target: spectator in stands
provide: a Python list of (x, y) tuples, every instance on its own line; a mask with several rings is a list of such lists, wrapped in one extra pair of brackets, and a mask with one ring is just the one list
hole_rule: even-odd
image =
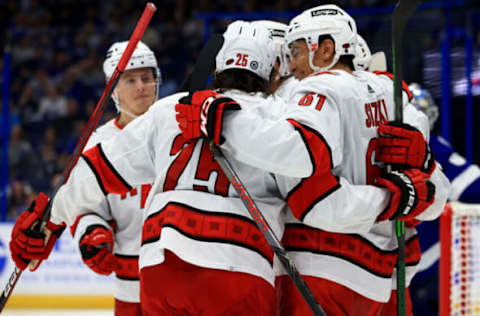
[(10, 140), (8, 150), (9, 178), (11, 179), (24, 178), (35, 173), (35, 169), (38, 168), (38, 161), (37, 156), (29, 142), (26, 139), (25, 134), (21, 126), (17, 124), (12, 127), (10, 136)]
[(48, 120), (50, 121), (67, 116), (67, 98), (59, 93), (58, 88), (50, 83), (46, 88), (46, 95), (40, 99), (40, 103), (38, 112), (36, 114), (36, 120), (41, 121)]
[(14, 180), (11, 184), (8, 191), (8, 205), (7, 220), (15, 220), (22, 211), (26, 209), (35, 198), (36, 194), (32, 189), (28, 183), (18, 180)]

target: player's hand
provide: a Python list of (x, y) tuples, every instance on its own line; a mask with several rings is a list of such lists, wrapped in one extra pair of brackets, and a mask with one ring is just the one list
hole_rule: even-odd
[(434, 163), (434, 158), (429, 145), (425, 140), (422, 133), (417, 129), (410, 125), (393, 121), (381, 124), (378, 129), (379, 141), (379, 151), (378, 160), (387, 164), (392, 165), (393, 169), (400, 170), (411, 168), (418, 168), (422, 171), (429, 174), (433, 171)]
[(85, 264), (92, 270), (97, 273), (104, 275), (108, 275), (112, 273), (117, 266), (116, 259), (112, 252), (113, 252), (114, 239), (112, 231), (100, 225), (90, 225), (87, 229), (80, 241), (80, 253)]
[(36, 261), (30, 265), (30, 270), (33, 271), (37, 269), (43, 259), (47, 259), (52, 250), (57, 238), (59, 237), (65, 228), (65, 225), (57, 225), (49, 221), (46, 225), (46, 229), (42, 232), (38, 231), (40, 223), (44, 214), (48, 201), (48, 197), (43, 193), (39, 193), (34, 202), (30, 205), (29, 209), (21, 213), (17, 219), (13, 228), (11, 236), (11, 240), (9, 245), (12, 258), (18, 268), (24, 271), (31, 261)]
[(380, 177), (375, 178), (376, 184), (389, 190), (392, 194), (390, 202), (386, 209), (377, 217), (377, 221), (390, 220), (398, 219), (408, 221), (412, 220), (430, 206), (434, 202), (435, 186), (428, 179), (428, 175), (418, 169), (401, 170), (386, 172)]
[(221, 134), (222, 130), (223, 116), (225, 111), (230, 110), (240, 110), (240, 105), (232, 99), (217, 93), (212, 90), (196, 91), (191, 95), (181, 98), (175, 108), (177, 113), (176, 118), (180, 129), (186, 139), (193, 139), (201, 137), (205, 137), (209, 144), (212, 140), (216, 145), (221, 145), (224, 140)]

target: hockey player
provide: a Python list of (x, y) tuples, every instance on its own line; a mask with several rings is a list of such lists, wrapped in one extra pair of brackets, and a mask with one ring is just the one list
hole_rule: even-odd
[(381, 51), (377, 52), (372, 55), (369, 47), (365, 40), (361, 35), (357, 34), (357, 47), (355, 57), (353, 61), (355, 70), (362, 70), (376, 72), (374, 71), (387, 72), (386, 58), (385, 53)]
[[(93, 203), (88, 208), (72, 212), (72, 219), (69, 223), (71, 233), (78, 244), (82, 259), (87, 266), (98, 274), (108, 275), (114, 272), (116, 277), (114, 286), (115, 308), (115, 316), (141, 316), (138, 259), (140, 248), (143, 211), (148, 193), (151, 187), (151, 183), (145, 183), (121, 194), (109, 194), (97, 204)], [(114, 137), (128, 124), (137, 117), (145, 112), (157, 99), (158, 87), (161, 81), (160, 72), (154, 54), (143, 42), (139, 42), (132, 55), (124, 73), (120, 77), (112, 96), (119, 115), (96, 130), (92, 135), (84, 149), (87, 149)], [(129, 42), (116, 42), (108, 50), (103, 67), (107, 82), (110, 78)], [(14, 249), (11, 250), (18, 268), (24, 268), (24, 263), (20, 258), (16, 257)], [(37, 208), (41, 203), (42, 199), (37, 200)], [(74, 211), (74, 206), (68, 211)], [(23, 213), (20, 217), (27, 215)]]
[(280, 97), (282, 97), (293, 89), (290, 87), (298, 82), (289, 72), (289, 68), (287, 52), (288, 48), (285, 43), (285, 36), (288, 26), (285, 24), (280, 22), (268, 20), (259, 20), (257, 21), (252, 21), (253, 25), (258, 24), (262, 25), (268, 29), (271, 32), (272, 38), (275, 44), (276, 57), (275, 66), (275, 71), (272, 75), (270, 82), (270, 93)]
[[(78, 216), (103, 200), (105, 195), (130, 192), (135, 185), (154, 183), (146, 205), (140, 255), (140, 272), (142, 310), (145, 315), (275, 315), (273, 253), (233, 190), (203, 141), (189, 141), (183, 137), (175, 119), (174, 105), (183, 94), (177, 94), (158, 101), (149, 111), (126, 126), (117, 136), (86, 151), (73, 170), (68, 182), (60, 189), (53, 202), (51, 220), (48, 226), (54, 229), (63, 222), (72, 225)], [(248, 93), (237, 94), (247, 99), (262, 100), (268, 87), (268, 80), (275, 61), (274, 44), (266, 28), (244, 26), (242, 36), (234, 35), (227, 41), (217, 60), (224, 62), (227, 58), (234, 63), (247, 63), (244, 55), (237, 56), (239, 45), (253, 50), (247, 62), (254, 62), (250, 72), (239, 73), (233, 82), (230, 77), (219, 74), (215, 80), (228, 84), (240, 84)], [(46, 203), (44, 196), (40, 195), (31, 211), (24, 214), (29, 221), (17, 222), (12, 237), (13, 252), (18, 259), (45, 259), (50, 248), (43, 246), (43, 236), (35, 235), (29, 228), (39, 218)], [(281, 213), (285, 206), (284, 200), (266, 194), (277, 190), (272, 177), (265, 177), (253, 168), (236, 164), (237, 169), (250, 176), (247, 183), (254, 186), (259, 195), (258, 204), (267, 211), (273, 229), (280, 236), (283, 229)], [(291, 159), (297, 163), (306, 163), (307, 152), (300, 161), (292, 154)]]
[[(422, 253), (422, 259), (419, 265), (417, 273), (410, 286), (413, 304), (413, 310), (415, 315), (438, 315), (438, 308), (439, 304), (438, 293), (438, 263), (440, 254), (439, 237), (439, 220), (428, 222), (423, 222), (417, 226)], [(458, 201), (466, 203), (480, 203), (480, 170), (479, 166), (467, 160), (456, 152), (452, 147), (449, 142), (440, 136), (431, 134), (430, 139), (430, 145), (436, 159), (442, 167), (447, 177), (450, 179), (452, 186), (448, 197), (450, 201)], [(422, 111), (428, 116), (430, 124), (430, 129), (433, 130), (435, 123), (439, 116), (439, 112), (438, 108), (429, 92), (416, 83), (409, 84), (413, 97), (412, 102), (418, 109)]]
[[(369, 47), (365, 40), (359, 34), (356, 40), (358, 40), (355, 58), (353, 60), (356, 71), (371, 71), (382, 77), (384, 76), (393, 79), (393, 74), (386, 72), (386, 60), (383, 53), (376, 56), (376, 60), (373, 60)], [(388, 316), (397, 313), (397, 302), (396, 279), (396, 270), (394, 270), (392, 286), (392, 292), (389, 301), (383, 306), (381, 315)], [(415, 273), (416, 265), (411, 265), (406, 267), (408, 271), (408, 277), (406, 280), (406, 290), (405, 294), (406, 302), (406, 310), (411, 314), (412, 308), (412, 303), (409, 286), (412, 279)], [(410, 101), (412, 98), (412, 93), (407, 89), (405, 89), (405, 83), (403, 83), (404, 87), (404, 97), (408, 97)], [(410, 235), (413, 237), (416, 232), (412, 227), (406, 227), (407, 231), (410, 231)], [(432, 223), (436, 221), (428, 221)]]
[[(187, 140), (176, 127), (173, 105), (183, 93), (159, 101), (144, 115), (129, 124), (118, 136), (87, 151), (73, 171), (68, 183), (62, 187), (53, 202), (51, 223), (72, 222), (77, 216), (65, 210), (88, 209), (106, 193), (126, 192), (135, 184), (154, 182), (147, 206), (140, 257), (142, 309), (146, 315), (213, 314), (252, 315), (273, 315), (275, 311), (273, 253), (244, 208), (238, 196), (230, 187), (227, 179), (213, 159), (203, 140)], [(217, 56), (217, 72), (214, 83), (224, 89), (233, 89), (228, 93), (236, 98), (256, 104), (263, 100), (275, 59), (273, 44), (266, 29), (240, 22), (229, 26), (225, 35), (225, 44)], [(250, 189), (277, 236), (282, 233), (285, 189), (280, 192), (277, 185), (288, 186), (283, 176), (308, 177), (315, 168), (312, 158), (294, 124), (286, 122), (285, 128), (294, 133), (286, 137), (292, 142), (288, 149), (271, 156), (266, 165), (275, 170), (278, 161), (284, 161), (276, 176), (233, 160), (234, 167)], [(335, 212), (325, 217), (321, 208), (316, 209), (316, 217), (312, 217), (313, 212), (305, 219), (325, 228), (350, 224), (350, 228), (369, 227), (390, 201), (390, 196), (385, 189), (363, 186), (359, 194), (345, 181), (343, 186), (339, 193), (352, 195), (362, 202), (354, 222), (348, 218), (352, 209), (346, 199), (340, 200), (344, 213)], [(12, 240), (19, 258), (47, 258), (42, 236), (34, 235), (27, 224), (17, 222)], [(30, 224), (40, 218), (45, 201), (38, 199), (33, 212), (26, 214)], [(389, 210), (403, 209), (406, 205), (395, 201)], [(236, 107), (235, 103), (223, 104), (223, 108)], [(272, 146), (276, 138), (270, 138), (267, 142)], [(301, 195), (294, 195), (293, 200), (302, 199)]]
[[(267, 119), (256, 118), (245, 110), (225, 114), (225, 121), (222, 125), (223, 105), (222, 96), (200, 92), (193, 95), (191, 113), (182, 105), (176, 107), (180, 114), (179, 124), (185, 135), (202, 135), (220, 145), (225, 153), (229, 153), (244, 162), (274, 173), (291, 164), (276, 165), (277, 157), (295, 151), (293, 139), (287, 137), (292, 133), (284, 126), (291, 123), (309, 146), (314, 170), (306, 177), (298, 174), (296, 179), (276, 179), (281, 193), (286, 195), (291, 211), (283, 238), (284, 244), (327, 314), (374, 315), (382, 311), (383, 303), (389, 300), (397, 249), (395, 233), (389, 220), (397, 218), (410, 221), (414, 219), (431, 220), (439, 215), (444, 206), (449, 183), (437, 166), (424, 151), (428, 134), (428, 120), (411, 105), (406, 105), (404, 111), (406, 121), (422, 130), (423, 134), (408, 126), (386, 125), (384, 132), (397, 141), (399, 133), (407, 136), (406, 143), (413, 144), (402, 158), (413, 158), (416, 168), (382, 174), (378, 154), (380, 149), (377, 134), (377, 127), (394, 116), (393, 85), (390, 78), (363, 72), (353, 75), (353, 58), (355, 54), (356, 36), (355, 22), (342, 10), (332, 4), (307, 10), (291, 21), (286, 36), (290, 49), (290, 70), (300, 82), (291, 94), (287, 112)], [(353, 223), (359, 219), (351, 217), (351, 227), (342, 222), (344, 213), (360, 216), (358, 209), (371, 206), (361, 200), (370, 194), (370, 203), (380, 196), (366, 190), (370, 188), (367, 184), (378, 184), (392, 193), (391, 202), (377, 218), (377, 223), (363, 226), (364, 231)], [(279, 282), (280, 315), (308, 315), (310, 311), (286, 275)], [(403, 180), (415, 186), (417, 208), (408, 212), (399, 211), (399, 192), (410, 191), (400, 185)], [(420, 253), (416, 236), (407, 235), (407, 264), (415, 264), (419, 259)], [(388, 144), (384, 144), (383, 160), (392, 163)], [(333, 220), (327, 218), (334, 210), (339, 217)], [(345, 234), (357, 228), (360, 234)], [(200, 117), (189, 118), (197, 110)], [(432, 197), (433, 182), (437, 194)], [(312, 211), (323, 208), (323, 214)], [(324, 224), (323, 230), (313, 228)]]
[[(151, 187), (151, 183), (144, 183), (123, 194), (108, 194), (104, 200), (97, 206), (77, 215), (74, 225), (70, 226), (74, 239), (78, 242), (83, 261), (94, 271), (100, 274), (108, 275), (113, 271), (115, 275), (115, 316), (141, 316), (140, 297), (140, 286), (138, 260), (141, 242), (141, 231), (143, 214), (145, 203)], [(140, 41), (133, 53), (112, 95), (113, 100), (119, 114), (116, 118), (99, 127), (91, 137), (85, 149), (88, 149), (115, 136), (128, 124), (146, 111), (156, 101), (161, 77), (159, 68), (154, 54), (144, 43)], [(104, 74), (108, 82), (129, 42), (116, 42), (107, 50), (107, 57), (103, 65)]]

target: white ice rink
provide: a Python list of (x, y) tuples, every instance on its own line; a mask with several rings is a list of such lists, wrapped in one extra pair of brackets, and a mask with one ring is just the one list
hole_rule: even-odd
[(30, 309), (29, 310), (17, 309), (12, 309), (10, 310), (6, 309), (2, 314), (2, 316), (113, 316), (113, 311), (104, 309), (100, 310), (87, 309), (85, 310), (71, 310), (53, 309), (55, 310), (39, 309), (34, 310)]

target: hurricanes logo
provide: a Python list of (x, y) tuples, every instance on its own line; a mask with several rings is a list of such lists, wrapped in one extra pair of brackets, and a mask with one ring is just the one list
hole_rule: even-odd
[(256, 61), (252, 61), (250, 64), (250, 68), (254, 70), (256, 70), (258, 67), (258, 62)]

